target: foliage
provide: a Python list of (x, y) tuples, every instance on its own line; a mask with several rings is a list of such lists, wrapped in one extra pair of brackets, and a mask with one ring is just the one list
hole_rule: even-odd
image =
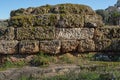
[(22, 9), (15, 10), (11, 12), (11, 18), (10, 16), (9, 26), (18, 27), (22, 27), (37, 26), (59, 26), (61, 24), (67, 24), (64, 26), (73, 26), (78, 27), (83, 26), (84, 22), (84, 20), (85, 16), (90, 14), (90, 15), (94, 16), (96, 14), (90, 7), (85, 5), (73, 4), (68, 3), (66, 4), (60, 4), (52, 6), (51, 5), (47, 5), (34, 8), (30, 8), (32, 7), (26, 9), (20, 8)]
[(102, 16), (103, 20), (104, 23), (108, 25), (119, 25), (120, 23), (119, 24), (120, 16), (120, 12), (118, 8), (117, 10), (117, 8), (113, 6), (114, 7), (108, 7), (107, 9), (103, 10), (102, 9), (96, 10), (96, 13)]
[(30, 76), (31, 77), (21, 76), (21, 78), (17, 80), (36, 80), (34, 77)]
[(49, 56), (48, 55), (41, 52), (39, 53), (38, 54), (38, 55), (33, 58), (30, 62), (31, 65), (34, 66), (48, 66), (50, 63), (51, 62), (53, 61), (53, 58)]
[(6, 62), (5, 60), (5, 63), (1, 65), (0, 70), (4, 70), (8, 68), (9, 68), (22, 67), (26, 65), (27, 63), (23, 61), (13, 62), (7, 60)]
[(75, 63), (77, 59), (76, 58), (76, 57), (68, 53), (66, 54), (65, 54), (59, 57), (60, 63), (62, 62), (63, 63), (72, 64), (70, 63)]

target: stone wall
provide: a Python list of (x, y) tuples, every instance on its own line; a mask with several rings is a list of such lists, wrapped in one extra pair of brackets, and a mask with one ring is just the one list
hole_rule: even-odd
[(9, 21), (9, 26), (7, 27), (0, 27), (0, 54), (32, 54), (36, 53), (41, 52), (52, 54), (58, 54), (70, 52), (79, 52), (77, 53), (86, 52), (93, 52), (108, 51), (119, 52), (120, 50), (120, 27), (104, 26), (103, 25), (101, 17), (94, 12), (90, 7), (84, 5), (72, 4), (60, 4), (58, 5), (52, 6), (48, 5), (35, 8), (19, 9), (11, 12), (11, 17)]

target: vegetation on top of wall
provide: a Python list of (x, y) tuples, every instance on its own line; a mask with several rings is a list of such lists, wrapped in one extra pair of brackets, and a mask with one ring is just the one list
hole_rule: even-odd
[[(84, 23), (87, 24), (87, 23), (92, 24), (93, 27), (95, 23), (99, 27), (103, 25), (101, 21), (101, 16), (96, 15), (95, 11), (90, 8), (89, 6), (76, 4), (59, 4), (57, 5), (53, 5), (55, 6), (48, 5), (34, 8), (30, 7), (26, 9), (24, 9), (22, 8), (17, 10), (11, 11), (11, 17), (9, 22), (9, 26), (17, 27), (21, 27), (36, 26), (55, 26), (66, 27), (64, 26), (69, 27), (81, 27), (85, 26)], [(89, 20), (86, 22), (85, 18)]]
[(90, 14), (95, 14), (95, 13), (89, 6), (76, 4), (59, 4), (57, 5), (48, 5), (37, 7), (36, 8), (30, 7), (26, 9), (21, 8), (21, 9), (11, 11), (10, 16), (11, 14), (11, 17), (15, 16), (24, 15), (29, 15), (30, 14), (35, 15), (42, 14), (51, 13), (55, 13), (56, 15), (56, 13), (60, 14), (63, 13), (61, 14), (65, 13), (69, 14), (67, 13), (80, 14), (85, 14), (83, 13)]

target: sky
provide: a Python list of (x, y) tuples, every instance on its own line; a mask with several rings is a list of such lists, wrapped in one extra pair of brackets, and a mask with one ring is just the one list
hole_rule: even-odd
[(104, 9), (108, 7), (108, 6), (112, 6), (118, 1), (116, 0), (0, 0), (0, 19), (6, 19), (10, 18), (10, 14), (11, 10), (15, 10), (21, 8), (36, 7), (48, 4), (53, 5), (64, 3), (68, 3), (79, 4), (89, 5), (88, 6), (92, 7), (93, 10), (100, 9)]

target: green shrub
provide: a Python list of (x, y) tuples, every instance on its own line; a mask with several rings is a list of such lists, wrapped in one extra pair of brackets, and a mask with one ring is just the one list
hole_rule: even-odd
[(33, 58), (30, 62), (31, 65), (34, 66), (48, 66), (49, 65), (51, 60), (50, 56), (47, 55), (43, 53), (39, 53), (38, 55)]
[(22, 67), (26, 65), (27, 63), (23, 61), (14, 62), (10, 61), (6, 60), (8, 61), (6, 61), (1, 65), (0, 70), (4, 70), (8, 68), (9, 68)]

